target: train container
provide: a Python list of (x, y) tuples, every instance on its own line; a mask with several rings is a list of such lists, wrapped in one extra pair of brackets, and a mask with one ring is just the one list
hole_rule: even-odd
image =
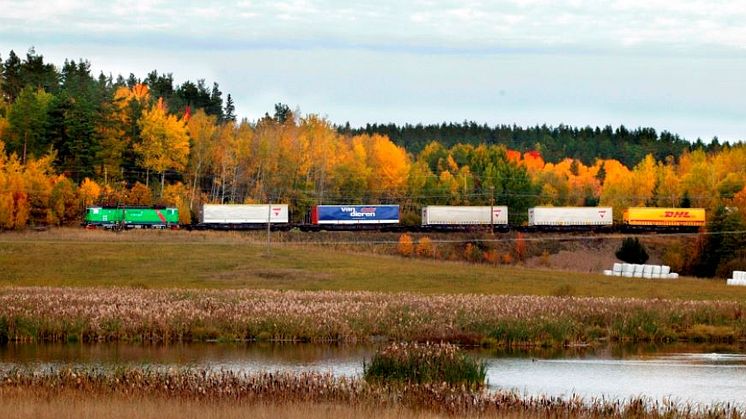
[(179, 214), (177, 208), (165, 208), (161, 209), (151, 208), (122, 208), (124, 219), (122, 223), (124, 228), (174, 228), (179, 226)]
[(422, 208), (422, 226), (458, 226), (481, 225), (489, 225), (491, 224), (505, 226), (508, 224), (508, 208), (505, 206), (426, 206)]
[(535, 207), (528, 210), (528, 226), (535, 226), (560, 227), (592, 227), (613, 226), (613, 213), (611, 207)]
[(398, 224), (400, 217), (399, 205), (317, 205), (312, 208), (311, 215), (312, 224), (319, 225), (336, 225), (359, 224)]
[(204, 204), (200, 214), (200, 223), (206, 226), (215, 226), (232, 227), (247, 226), (257, 224), (267, 224), (268, 218), (272, 224), (287, 224), (289, 221), (289, 210), (287, 204), (227, 204), (223, 205), (219, 204)]
[(625, 210), (623, 214), (623, 224), (628, 226), (651, 227), (699, 227), (704, 226), (706, 221), (704, 208), (663, 208), (641, 207), (633, 207)]

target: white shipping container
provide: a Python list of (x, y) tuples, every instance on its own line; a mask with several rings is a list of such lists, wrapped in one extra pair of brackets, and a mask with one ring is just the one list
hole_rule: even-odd
[[(422, 208), (422, 225), (490, 225), (491, 220), (496, 225), (508, 225), (508, 206), (426, 206)], [(492, 216), (489, 210), (492, 208)]]
[(529, 215), (528, 226), (611, 226), (613, 223), (613, 215), (611, 207), (536, 207), (529, 209), (528, 217)]
[(205, 224), (250, 224), (267, 223), (268, 215), (272, 223), (288, 223), (289, 219), (289, 212), (287, 204), (272, 204), (271, 207), (266, 204), (205, 204), (202, 209), (201, 216), (201, 222)]

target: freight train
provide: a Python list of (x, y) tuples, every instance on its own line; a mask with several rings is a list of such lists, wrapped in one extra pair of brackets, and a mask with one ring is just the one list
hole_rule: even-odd
[[(317, 205), (312, 207), (307, 223), (290, 223), (288, 204), (206, 204), (201, 207), (199, 222), (185, 227), (197, 229), (260, 229), (269, 227), (277, 230), (297, 228), (304, 231), (334, 230), (423, 231), (436, 231), (490, 229), (501, 231), (513, 229), (523, 231), (619, 230), (632, 231), (695, 231), (706, 224), (705, 210), (701, 208), (669, 208), (635, 207), (624, 209), (621, 225), (614, 223), (612, 207), (536, 207), (528, 209), (528, 223), (524, 225), (509, 225), (507, 206), (426, 206), (422, 208), (420, 226), (401, 225), (399, 205)], [(174, 208), (119, 208), (91, 207), (86, 210), (84, 225), (90, 227), (119, 228), (178, 228), (178, 210)]]

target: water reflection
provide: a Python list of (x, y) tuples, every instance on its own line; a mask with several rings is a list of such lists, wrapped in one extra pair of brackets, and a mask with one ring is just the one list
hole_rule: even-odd
[(255, 343), (247, 344), (225, 344), (209, 343), (170, 345), (159, 345), (111, 343), (85, 344), (47, 344), (41, 345), (17, 343), (10, 343), (6, 345), (0, 345), (0, 365), (7, 367), (17, 365), (47, 367), (57, 365), (71, 365), (82, 366), (86, 365), (107, 366), (132, 365), (193, 366), (208, 368), (253, 371), (294, 371), (311, 370), (334, 373), (340, 375), (355, 375), (362, 372), (363, 360), (370, 357), (374, 350), (372, 346)]
[[(666, 398), (700, 404), (735, 403), (746, 409), (746, 347), (725, 345), (689, 345), (677, 344), (664, 346), (637, 345), (559, 349), (494, 350), (472, 349), (473, 354), (485, 360), (488, 367), (488, 382), (491, 389), (512, 389), (531, 395), (569, 396), (575, 394), (587, 398), (628, 399), (639, 395), (660, 400)], [(72, 365), (92, 366), (148, 365), (157, 367), (189, 366), (250, 372), (267, 371), (317, 371), (356, 377), (362, 373), (364, 361), (372, 356), (376, 346), (357, 345), (277, 344), (268, 343), (156, 345), (112, 343), (88, 344), (46, 344), (42, 345), (10, 343), (0, 346), (0, 370), (22, 365), (42, 369)]]

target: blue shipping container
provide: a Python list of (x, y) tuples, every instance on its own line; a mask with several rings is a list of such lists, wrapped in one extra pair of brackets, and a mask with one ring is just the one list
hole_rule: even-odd
[(372, 224), (399, 223), (399, 205), (370, 205), (366, 206), (346, 205), (320, 205), (314, 207), (312, 213), (312, 222), (315, 224)]

